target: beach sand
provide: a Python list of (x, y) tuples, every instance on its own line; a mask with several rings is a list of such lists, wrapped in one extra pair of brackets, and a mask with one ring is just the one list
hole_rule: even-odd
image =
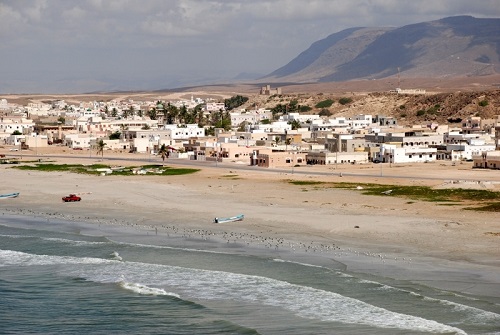
[[(168, 236), (172, 242), (190, 239), (199, 241), (201, 246), (207, 239), (230, 244), (241, 252), (281, 252), (280, 257), (316, 259), (318, 263), (340, 263), (349, 270), (400, 279), (465, 293), (500, 297), (500, 221), (499, 214), (464, 210), (462, 205), (445, 206), (430, 202), (411, 200), (395, 196), (367, 196), (356, 190), (292, 185), (287, 180), (332, 181), (338, 182), (424, 185), (439, 188), (463, 187), (499, 190), (500, 178), (498, 171), (472, 169), (470, 164), (454, 165), (434, 163), (415, 166), (396, 166), (380, 165), (324, 167), (301, 167), (294, 170), (272, 170), (252, 169), (243, 164), (220, 164), (206, 163), (193, 166), (201, 170), (194, 174), (179, 176), (94, 176), (55, 172), (24, 171), (13, 169), (11, 165), (0, 165), (1, 193), (20, 192), (19, 198), (1, 200), (0, 209), (4, 215), (25, 215), (92, 223), (100, 229), (86, 232), (94, 234), (105, 231), (104, 226), (113, 225), (106, 233), (117, 235), (117, 231), (137, 231), (139, 236), (151, 238)], [(106, 153), (104, 157), (87, 157), (85, 153), (65, 152), (71, 158), (53, 157), (43, 152), (34, 157), (23, 156), (24, 161), (42, 160), (60, 163), (128, 165), (140, 165), (146, 162), (131, 161), (132, 155)], [(214, 218), (241, 214), (245, 214), (244, 221), (218, 225), (213, 223)], [(60, 198), (70, 193), (78, 193), (83, 201), (76, 203), (63, 203)], [(183, 160), (166, 160), (165, 165), (193, 167)], [(148, 157), (147, 162), (161, 163), (161, 159)]]

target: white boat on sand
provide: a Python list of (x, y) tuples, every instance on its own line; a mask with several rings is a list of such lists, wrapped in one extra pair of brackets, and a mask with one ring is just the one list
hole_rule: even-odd
[(241, 221), (244, 219), (244, 215), (242, 214), (240, 214), (235, 216), (224, 218), (218, 218), (216, 217), (213, 222), (216, 223), (226, 223), (230, 222)]
[(19, 192), (13, 192), (15, 193), (1, 194), (0, 195), (0, 199), (15, 198), (19, 196)]

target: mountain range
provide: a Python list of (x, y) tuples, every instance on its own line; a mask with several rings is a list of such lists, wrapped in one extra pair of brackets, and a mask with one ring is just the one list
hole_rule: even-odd
[(354, 80), (380, 79), (393, 76), (417, 78), (444, 78), (491, 75), (500, 73), (500, 18), (475, 18), (471, 16), (455, 16), (438, 20), (408, 25), (396, 28), (386, 27), (360, 27), (347, 29), (333, 34), (314, 43), (286, 65), (259, 79), (268, 82), (288, 82), (305, 83), (338, 82)]

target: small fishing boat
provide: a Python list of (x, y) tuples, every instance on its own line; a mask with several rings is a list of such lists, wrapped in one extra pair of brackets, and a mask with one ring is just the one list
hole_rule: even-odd
[(1, 194), (0, 195), (0, 199), (15, 198), (19, 196), (19, 192), (13, 192), (15, 193)]
[(244, 219), (244, 215), (242, 214), (240, 214), (235, 216), (224, 218), (218, 218), (216, 217), (213, 222), (216, 223), (226, 223), (230, 222), (241, 221)]

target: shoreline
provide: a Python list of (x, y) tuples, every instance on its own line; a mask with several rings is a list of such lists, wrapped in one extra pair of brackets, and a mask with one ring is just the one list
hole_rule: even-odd
[[(194, 175), (162, 177), (158, 176), (146, 177), (93, 176), (54, 172), (48, 173), (1, 168), (4, 181), (2, 187), (22, 192), (19, 198), (3, 200), (0, 205), (3, 215), (34, 216), (79, 223), (84, 221), (87, 232), (102, 233), (105, 226), (110, 225), (106, 230), (116, 232), (114, 238), (127, 238), (128, 232), (139, 232), (131, 238), (142, 243), (159, 242), (203, 247), (264, 256), (281, 258), (285, 261), (302, 261), (309, 264), (342, 268), (358, 273), (407, 280), (432, 287), (488, 297), (500, 298), (500, 252), (498, 248), (498, 236), (489, 236), (484, 233), (500, 231), (500, 223), (495, 220), (496, 213), (471, 212), (425, 202), (408, 203), (402, 198), (363, 195), (354, 191), (334, 189), (305, 191), (300, 187), (283, 181), (290, 178), (306, 179), (304, 176), (232, 171), (224, 168), (204, 168)], [(213, 217), (244, 213), (245, 220), (237, 223), (212, 224)], [(83, 201), (77, 203), (61, 203), (61, 197), (76, 190), (82, 194)], [(237, 179), (226, 178), (230, 173), (239, 175)]]

